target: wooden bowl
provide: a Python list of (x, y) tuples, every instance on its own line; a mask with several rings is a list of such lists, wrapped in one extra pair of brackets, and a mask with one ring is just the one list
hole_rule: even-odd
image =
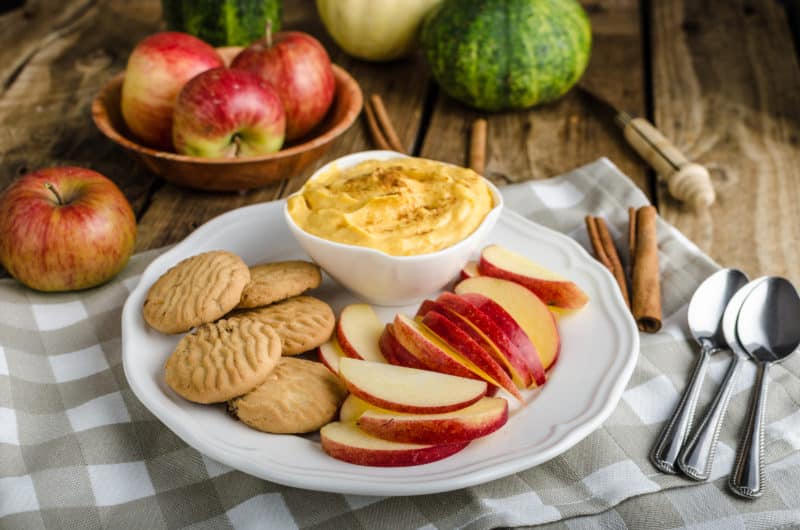
[(93, 101), (92, 116), (95, 124), (103, 134), (141, 159), (149, 169), (169, 181), (182, 186), (198, 189), (217, 191), (245, 190), (262, 187), (270, 183), (297, 175), (303, 168), (323, 155), (334, 140), (351, 126), (361, 111), (363, 98), (359, 84), (343, 69), (333, 64), (336, 87), (332, 105), (323, 121), (307, 137), (285, 145), (280, 151), (262, 156), (230, 159), (203, 158), (156, 150), (138, 143), (126, 126), (121, 114), (120, 100), (124, 73), (115, 76), (102, 88)]

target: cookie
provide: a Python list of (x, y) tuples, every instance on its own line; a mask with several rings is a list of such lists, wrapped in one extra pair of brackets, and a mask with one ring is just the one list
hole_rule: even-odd
[(239, 303), (243, 290), (250, 280), (250, 273), (246, 264), (235, 254), (225, 251), (211, 251), (188, 258), (173, 266), (152, 285), (143, 306), (143, 315), (146, 322), (155, 329), (165, 333), (180, 333), (205, 323), (212, 322), (222, 317)]
[(295, 358), (283, 357), (265, 382), (249, 393), (228, 402), (228, 409), (231, 414), (247, 425), (263, 432), (287, 434), (313, 432), (336, 418), (337, 412), (347, 393), (341, 382), (322, 363)]
[(233, 319), (243, 317), (256, 319), (273, 327), (281, 341), (282, 355), (296, 355), (312, 349), (326, 342), (332, 334), (335, 326), (335, 316), (329, 305), (319, 299), (309, 296), (297, 296), (269, 306), (237, 313), (229, 318)]
[(240, 318), (235, 320), (221, 320), (215, 323), (205, 324), (183, 337), (165, 364), (165, 381), (172, 389), (187, 400), (199, 403), (212, 403), (223, 402), (247, 393), (265, 381), (280, 359), (280, 341), (275, 331), (268, 325), (254, 319)]
[(307, 290), (318, 287), (321, 282), (321, 274), (318, 265), (305, 261), (284, 261), (278, 262), (261, 264), (250, 268), (251, 281), (244, 289), (238, 308), (254, 308), (264, 306), (301, 294)]

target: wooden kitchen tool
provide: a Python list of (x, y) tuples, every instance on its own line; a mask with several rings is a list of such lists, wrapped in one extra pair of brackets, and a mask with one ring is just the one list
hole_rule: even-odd
[(715, 193), (706, 167), (690, 161), (646, 119), (633, 116), (625, 111), (619, 110), (610, 103), (585, 86), (579, 86), (581, 91), (612, 114), (615, 122), (622, 128), (625, 139), (638, 154), (666, 180), (669, 192), (674, 198), (687, 203), (698, 210), (710, 206), (715, 201)]

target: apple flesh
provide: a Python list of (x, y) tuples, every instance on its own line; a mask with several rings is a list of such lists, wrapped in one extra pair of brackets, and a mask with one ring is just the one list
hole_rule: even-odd
[(487, 388), (485, 381), (465, 378), (435, 372), (361, 360), (344, 357), (339, 362), (339, 373), (351, 393), (376, 406), (400, 412), (429, 413), (439, 413), (463, 408), (477, 401), (485, 395)]
[(443, 459), (463, 449), (469, 442), (465, 442), (440, 445), (410, 444), (387, 441), (367, 434), (351, 423), (333, 422), (323, 427), (320, 431), (321, 444), (324, 451), (331, 457), (354, 464), (369, 466), (391, 467), (419, 465)]
[(279, 97), (269, 84), (256, 76), (244, 71), (225, 68), (216, 68), (202, 73), (190, 80), (181, 91), (175, 104), (173, 130), (173, 140), (176, 150), (180, 153), (192, 156), (214, 158), (234, 158), (263, 155), (279, 150), (283, 143), (285, 131), (285, 114)]
[(331, 339), (318, 347), (317, 352), (319, 360), (335, 375), (339, 376), (339, 362), (342, 357), (346, 356), (335, 337), (331, 337)]
[(481, 253), (479, 265), (479, 274), (512, 281), (526, 287), (539, 297), (544, 303), (566, 309), (578, 309), (584, 306), (588, 301), (588, 296), (573, 282), (547, 269), (525, 257), (499, 245), (488, 245)]
[[(488, 307), (487, 298), (502, 307), (512, 318), (534, 345), (545, 370), (549, 369), (556, 361), (560, 352), (561, 343), (560, 337), (554, 316), (548, 309), (544, 302), (529, 290), (517, 283), (487, 276), (481, 276), (461, 281), (456, 287), (456, 292), (465, 298), (481, 306)], [(505, 322), (501, 319), (495, 319), (499, 322)]]
[(291, 141), (304, 136), (317, 126), (324, 117), (332, 103), (335, 90), (335, 79), (329, 56), (323, 46), (311, 35), (298, 31), (281, 32), (271, 35), (268, 27), (266, 38), (255, 42), (239, 53), (231, 63), (231, 67), (248, 71), (260, 76), (274, 87), (282, 100), (286, 113), (286, 140)]
[(349, 357), (377, 362), (387, 362), (379, 346), (380, 339), (385, 327), (369, 304), (350, 304), (342, 310), (336, 329), (337, 338), (345, 354)]
[(461, 354), (467, 367), (490, 384), (504, 389), (517, 399), (522, 401), (522, 397), (509, 375), (505, 372), (503, 368), (486, 350), (455, 324), (445, 315), (436, 310), (431, 310), (426, 313), (422, 319), (422, 323), (455, 351)]
[(172, 129), (174, 105), (179, 92), (188, 81), (200, 73), (224, 65), (223, 60), (214, 48), (196, 37), (181, 32), (162, 32), (147, 37), (138, 44), (129, 57), (121, 92), (121, 112), (126, 125), (134, 135), (149, 146), (165, 150), (172, 150)]
[(422, 444), (450, 444), (458, 442), (468, 442), (495, 432), (508, 421), (508, 403), (504, 398), (484, 397), (479, 401), (463, 409), (441, 414), (400, 414), (389, 411), (383, 411), (367, 408), (357, 417), (356, 424), (361, 430), (376, 437), (395, 442)]
[(461, 270), (459, 276), (459, 280), (463, 280), (469, 278), (479, 276), (480, 274), (478, 262), (474, 261), (469, 261)]
[(396, 414), (404, 414), (375, 406), (352, 394), (348, 394), (341, 406), (339, 414), (339, 420), (343, 422), (355, 422), (366, 410), (373, 410), (383, 412), (390, 412)]
[(136, 236), (136, 221), (131, 206), (121, 191), (111, 180), (92, 170), (76, 167), (54, 167), (28, 174), (11, 184), (0, 197), (0, 264), (16, 279), (31, 288), (42, 291), (68, 291), (88, 288), (107, 282), (124, 268), (133, 250)]

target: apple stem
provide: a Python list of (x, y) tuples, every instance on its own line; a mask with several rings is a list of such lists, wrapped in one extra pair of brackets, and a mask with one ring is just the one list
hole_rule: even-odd
[(61, 196), (55, 187), (51, 183), (47, 182), (44, 185), (55, 197), (58, 205), (60, 206), (64, 204), (64, 202)]
[(272, 20), (268, 19), (266, 22), (265, 34), (265, 38), (266, 42), (268, 48), (272, 46)]
[(241, 139), (239, 135), (235, 135), (234, 138), (234, 157), (238, 157), (239, 153), (241, 149)]

